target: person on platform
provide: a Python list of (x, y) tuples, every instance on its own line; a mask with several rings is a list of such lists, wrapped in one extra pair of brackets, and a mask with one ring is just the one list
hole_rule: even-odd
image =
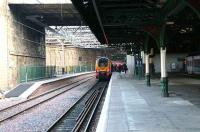
[(125, 73), (125, 75), (128, 69), (126, 63), (123, 64), (123, 69)]
[(122, 68), (123, 68), (121, 64), (118, 64), (117, 67), (117, 72), (119, 73), (119, 77), (122, 78), (121, 74)]
[(119, 73), (121, 73), (122, 69), (122, 65), (120, 63), (117, 67)]

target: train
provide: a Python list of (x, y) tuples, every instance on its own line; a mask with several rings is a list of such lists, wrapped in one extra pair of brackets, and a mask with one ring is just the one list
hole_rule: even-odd
[(100, 57), (96, 59), (95, 69), (96, 71), (96, 79), (103, 80), (109, 80), (111, 78), (112, 72), (112, 63), (110, 59), (106, 57)]
[(197, 53), (193, 54), (192, 54), (186, 57), (185, 62), (186, 60), (186, 70), (188, 74), (193, 74), (200, 75), (200, 53), (197, 54)]

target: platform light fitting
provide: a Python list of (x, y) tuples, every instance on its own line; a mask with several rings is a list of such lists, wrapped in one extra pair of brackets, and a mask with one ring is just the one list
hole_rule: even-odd
[(188, 32), (184, 29), (180, 29), (182, 30), (178, 31), (182, 34)]
[(166, 22), (166, 25), (173, 25), (175, 23), (173, 21), (170, 21)]

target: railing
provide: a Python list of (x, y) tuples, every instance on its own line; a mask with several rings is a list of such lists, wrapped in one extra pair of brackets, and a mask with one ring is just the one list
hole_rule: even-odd
[(25, 82), (27, 82), (37, 80), (49, 78), (52, 78), (58, 75), (69, 74), (79, 73), (84, 72), (94, 71), (95, 69), (94, 65), (81, 65), (77, 66), (66, 66), (65, 68), (56, 66), (22, 66), (20, 67), (19, 80), (20, 83)]
[(93, 66), (91, 65), (80, 65), (82, 66), (78, 65), (80, 66), (69, 66), (65, 67), (65, 73), (71, 74), (76, 73), (86, 72), (90, 71), (94, 71), (95, 69), (94, 64)]

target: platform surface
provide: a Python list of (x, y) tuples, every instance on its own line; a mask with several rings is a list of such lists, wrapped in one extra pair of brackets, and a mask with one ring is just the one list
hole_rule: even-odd
[[(114, 73), (111, 80), (110, 91), (109, 96), (108, 106), (107, 110), (102, 110), (105, 111), (101, 115), (100, 120), (104, 117), (104, 125), (98, 123), (98, 128), (102, 129), (99, 131), (112, 132), (200, 132), (200, 108), (187, 98), (183, 98), (187, 95), (184, 95), (184, 89), (189, 89), (191, 84), (191, 95), (192, 93), (192, 83), (200, 89), (200, 84), (196, 85), (196, 82), (200, 83), (200, 81), (196, 80), (191, 80), (188, 86), (183, 78), (177, 79), (171, 80), (170, 84), (171, 90), (171, 97), (167, 98), (161, 97), (161, 92), (159, 84), (159, 79), (155, 80), (152, 80), (152, 87), (146, 87), (144, 80), (137, 80), (131, 79), (123, 74), (121, 78), (118, 73)], [(193, 100), (196, 99), (196, 103), (200, 101), (199, 97), (194, 96)], [(177, 90), (178, 87), (184, 87), (183, 89), (179, 89), (180, 91)], [(186, 83), (182, 84), (181, 80)], [(192, 99), (192, 95), (190, 99)]]
[(42, 85), (45, 84), (58, 81), (64, 79), (70, 78), (71, 77), (75, 77), (80, 75), (89, 74), (87, 73), (92, 73), (95, 71), (91, 71), (91, 72), (73, 73), (75, 74), (66, 74), (54, 77), (55, 78), (49, 78), (38, 80), (33, 81), (25, 83), (22, 83), (17, 86), (13, 89), (11, 90), (7, 93), (5, 95), (6, 98), (18, 97), (22, 98), (26, 98), (30, 95), (38, 88)]

